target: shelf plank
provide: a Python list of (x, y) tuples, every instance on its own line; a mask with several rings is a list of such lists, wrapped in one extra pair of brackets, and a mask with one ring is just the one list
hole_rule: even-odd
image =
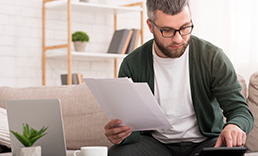
[[(115, 59), (122, 59), (126, 56), (128, 55), (126, 54), (117, 54), (103, 53), (99, 53), (83, 52), (77, 52), (73, 51), (72, 53), (71, 51), (72, 58), (76, 59), (81, 58), (79, 59), (94, 58), (98, 58)], [(66, 58), (67, 56), (67, 52), (62, 52), (60, 51), (52, 52), (48, 51), (50, 52), (46, 52), (46, 57), (49, 58)]]
[[(74, 12), (83, 12), (88, 13), (113, 14), (111, 15), (127, 13), (132, 12), (138, 12), (144, 10), (140, 7), (133, 7), (117, 6), (101, 4), (97, 4), (84, 2), (71, 2), (72, 10)], [(59, 0), (55, 1), (51, 1), (45, 4), (47, 10), (51, 10), (66, 11), (67, 9), (67, 1)]]

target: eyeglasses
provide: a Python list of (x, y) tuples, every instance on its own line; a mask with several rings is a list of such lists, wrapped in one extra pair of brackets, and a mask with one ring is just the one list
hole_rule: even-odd
[(170, 29), (161, 30), (154, 22), (150, 20), (153, 25), (159, 30), (164, 38), (169, 38), (174, 37), (177, 31), (178, 31), (181, 36), (185, 36), (191, 33), (193, 29), (194, 25), (193, 24), (190, 26), (186, 26), (179, 29), (175, 29), (169, 28)]

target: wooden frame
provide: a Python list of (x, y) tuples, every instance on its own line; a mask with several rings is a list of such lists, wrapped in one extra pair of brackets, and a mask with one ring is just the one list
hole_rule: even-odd
[[(46, 3), (52, 1), (56, 1), (54, 0), (43, 0), (42, 19), (42, 64), (42, 85), (46, 85), (46, 52), (47, 50), (63, 48), (68, 48), (67, 59), (68, 65), (67, 84), (70, 85), (72, 84), (72, 64), (71, 45), (72, 41), (71, 26), (71, 14), (72, 10), (71, 5), (71, 0), (69, 0), (67, 1), (68, 29), (68, 42), (67, 44), (51, 46), (46, 46), (46, 9), (45, 5)], [(128, 7), (140, 5), (142, 9), (141, 14), (141, 44), (143, 44), (144, 38), (143, 40), (144, 34), (143, 35), (144, 26), (143, 22), (144, 18), (143, 10), (144, 6), (144, 2), (139, 2), (141, 3), (128, 4), (130, 5), (123, 5), (127, 7)], [(114, 77), (117, 77), (117, 71), (118, 73), (117, 66), (117, 58), (114, 58)], [(114, 15), (114, 30), (117, 30), (117, 15)]]

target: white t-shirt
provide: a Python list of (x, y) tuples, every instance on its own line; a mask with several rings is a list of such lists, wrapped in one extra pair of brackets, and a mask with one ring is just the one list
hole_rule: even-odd
[(154, 45), (153, 47), (153, 61), (155, 80), (154, 95), (173, 128), (171, 129), (164, 129), (158, 130), (153, 132), (153, 137), (163, 143), (169, 143), (184, 142), (188, 141), (197, 143), (205, 140), (207, 138), (200, 134), (195, 113), (192, 102), (190, 86), (189, 71), (189, 63), (188, 59), (189, 51), (189, 45), (184, 54), (179, 58), (162, 58), (157, 55), (154, 50)]

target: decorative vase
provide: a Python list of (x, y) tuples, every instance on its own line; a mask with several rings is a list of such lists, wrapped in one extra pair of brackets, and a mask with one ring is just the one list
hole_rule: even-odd
[(32, 147), (27, 147), (17, 148), (16, 151), (16, 156), (41, 156), (41, 146), (34, 146)]
[(75, 51), (80, 52), (84, 52), (85, 51), (86, 43), (87, 42), (77, 41), (72, 42), (74, 43), (74, 45)]

